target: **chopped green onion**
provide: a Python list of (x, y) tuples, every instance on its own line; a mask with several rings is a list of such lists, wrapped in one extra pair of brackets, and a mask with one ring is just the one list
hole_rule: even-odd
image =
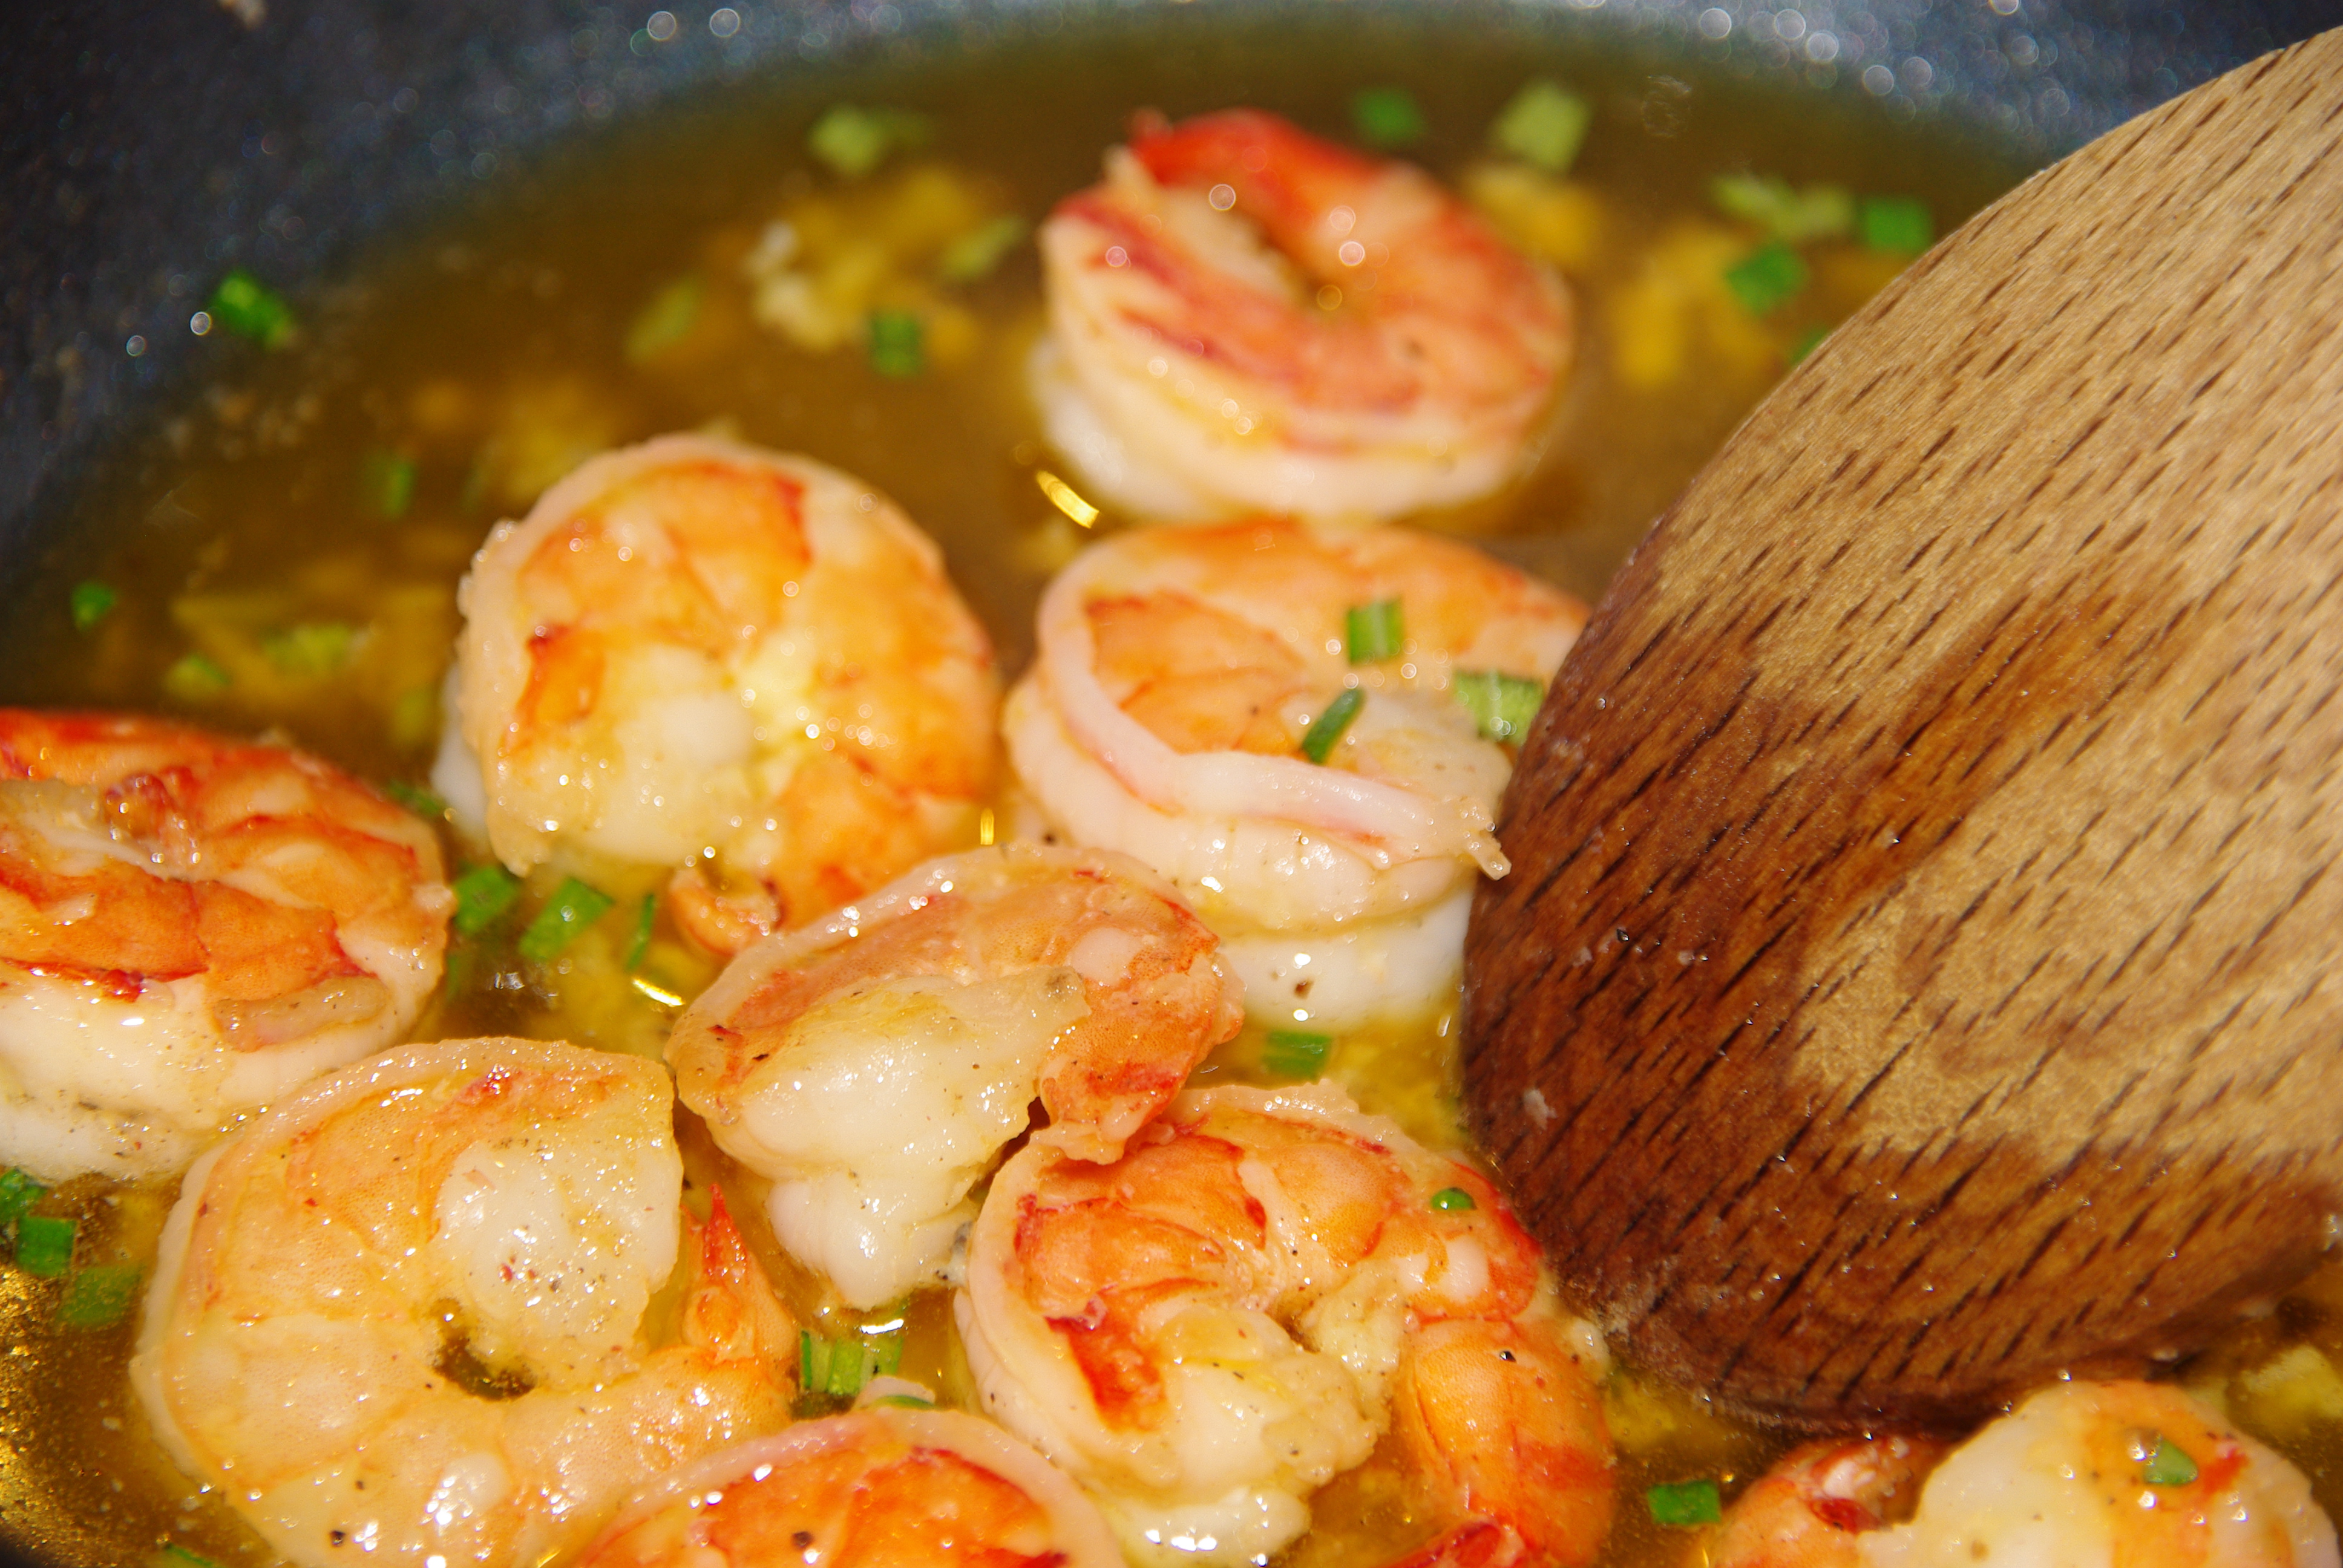
[(89, 1266), (75, 1272), (69, 1280), (56, 1316), (67, 1327), (81, 1329), (104, 1329), (118, 1324), (127, 1314), (144, 1272), (136, 1263), (119, 1262)]
[(1790, 244), (1844, 236), (1855, 226), (1855, 210), (1852, 196), (1842, 187), (1824, 185), (1795, 190), (1780, 177), (1740, 174), (1720, 176), (1711, 183), (1711, 199), (1725, 215), (1757, 225), (1772, 237)]
[(624, 356), (630, 364), (642, 365), (686, 338), (698, 320), (705, 292), (704, 281), (695, 273), (669, 282), (655, 295), (631, 323), (624, 340)]
[(162, 683), (166, 694), (180, 700), (193, 702), (217, 696), (226, 690), (232, 682), (228, 672), (213, 659), (200, 653), (191, 652), (185, 655), (166, 670)]
[(36, 1277), (51, 1278), (65, 1274), (70, 1266), (77, 1224), (74, 1219), (26, 1214), (19, 1221), (16, 1258), (21, 1268)]
[(837, 1342), (800, 1330), (800, 1383), (804, 1392), (851, 1399), (872, 1377), (893, 1373), (900, 1364), (902, 1342), (899, 1330), (880, 1334), (865, 1333)]
[(625, 967), (629, 972), (639, 970), (647, 955), (653, 935), (657, 907), (657, 894), (646, 893), (639, 904), (633, 930), (626, 955)]
[(1431, 1207), (1440, 1211), (1465, 1211), (1476, 1210), (1477, 1204), (1472, 1195), (1463, 1188), (1452, 1186), (1439, 1191), (1432, 1195), (1430, 1201)]
[(1322, 764), (1354, 720), (1363, 705), (1365, 695), (1357, 688), (1349, 688), (1335, 696), (1306, 730), (1301, 741), (1301, 751), (1313, 763)]
[(1929, 206), (1916, 197), (1865, 197), (1860, 205), (1859, 231), (1863, 245), (1873, 250), (1908, 255), (1923, 253), (1935, 242), (1935, 228)]
[(872, 367), (881, 375), (899, 378), (917, 376), (924, 367), (923, 335), (920, 317), (905, 311), (880, 310), (871, 312), (867, 322), (869, 356)]
[(1685, 1483), (1655, 1484), (1646, 1489), (1647, 1506), (1654, 1522), (1666, 1526), (1686, 1527), (1719, 1523), (1722, 1517), (1719, 1491), (1715, 1481), (1704, 1479)]
[(0, 1229), (15, 1224), (21, 1221), (31, 1205), (45, 1196), (48, 1190), (18, 1169), (9, 1168), (0, 1171)]
[(523, 933), (517, 945), (521, 956), (535, 962), (549, 961), (613, 906), (613, 899), (573, 877), (566, 879)]
[(89, 631), (109, 614), (120, 601), (116, 589), (101, 581), (91, 579), (76, 585), (70, 592), (69, 604), (72, 621), (77, 630)]
[(959, 284), (971, 283), (991, 273), (1010, 251), (1024, 238), (1029, 229), (1024, 218), (1005, 214), (975, 229), (956, 237), (944, 247), (937, 261), (937, 275), (945, 282)]
[(1514, 739), (1523, 735), (1535, 717), (1545, 693), (1543, 682), (1491, 669), (1457, 670), (1452, 683), (1452, 692), (1473, 717), (1483, 738), (1502, 741)]
[(1314, 1079), (1322, 1072), (1334, 1040), (1330, 1035), (1300, 1030), (1269, 1030), (1262, 1060), (1263, 1069), (1277, 1075), (1297, 1079)]
[(1369, 604), (1350, 606), (1345, 612), (1345, 645), (1349, 662), (1355, 665), (1397, 657), (1403, 649), (1404, 635), (1401, 599), (1393, 598)]
[(931, 1410), (936, 1408), (932, 1401), (927, 1400), (906, 1394), (889, 1394), (878, 1398), (871, 1402), (877, 1405), (921, 1410)]
[(443, 818), (448, 809), (446, 801), (430, 789), (401, 780), (387, 780), (381, 787), (385, 794), (417, 817), (435, 821)]
[(1724, 280), (1741, 306), (1753, 315), (1766, 315), (1803, 291), (1808, 280), (1808, 269), (1800, 256), (1785, 242), (1775, 239), (1725, 269)]
[(255, 339), (269, 349), (280, 347), (291, 337), (295, 324), (294, 316), (287, 302), (244, 268), (229, 271), (218, 283), (207, 305), (208, 313), (216, 322), (240, 335)]
[(1793, 344), (1788, 353), (1788, 363), (1794, 366), (1801, 362), (1814, 351), (1829, 335), (1831, 327), (1818, 325), (1805, 329)]
[(2142, 1476), (2147, 1484), (2157, 1487), (2184, 1486), (2197, 1481), (2199, 1474), (2198, 1467), (2188, 1454), (2167, 1438), (2159, 1433), (2156, 1435), (2157, 1446), (2143, 1468)]
[(379, 450), (368, 453), (361, 461), (359, 474), (359, 492), (365, 506), (383, 518), (395, 520), (406, 515), (412, 502), (417, 469), (413, 459), (394, 452)]
[(338, 672), (348, 664), (356, 652), (359, 635), (357, 628), (340, 622), (300, 623), (264, 635), (261, 644), (263, 653), (281, 674), (297, 678), (324, 678)]
[(1413, 143), (1424, 136), (1427, 127), (1424, 116), (1411, 94), (1401, 88), (1369, 88), (1355, 94), (1352, 102), (1353, 119), (1361, 139), (1376, 147), (1397, 147)]
[(1574, 163), (1591, 125), (1594, 110), (1586, 99), (1543, 78), (1527, 84), (1517, 93), (1492, 125), (1490, 139), (1499, 149), (1551, 174), (1562, 174)]
[(922, 144), (932, 132), (925, 116), (901, 110), (886, 108), (868, 109), (840, 104), (825, 112), (809, 130), (807, 140), (808, 151), (842, 178), (858, 179), (872, 172), (892, 151)]
[(458, 902), (453, 922), (459, 935), (476, 935), (487, 929), (513, 904), (522, 889), (519, 880), (499, 864), (490, 862), (473, 867), (458, 876), (451, 886)]
[(180, 1562), (191, 1564), (193, 1568), (223, 1568), (220, 1564), (175, 1542), (166, 1543), (162, 1550), (163, 1553)]

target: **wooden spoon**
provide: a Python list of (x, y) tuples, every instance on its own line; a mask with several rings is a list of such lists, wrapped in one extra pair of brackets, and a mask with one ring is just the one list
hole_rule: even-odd
[(1745, 1408), (1810, 1423), (1965, 1417), (2060, 1370), (2142, 1365), (2189, 1349), (2237, 1306), (2298, 1277), (2337, 1237), (2343, 1149), (2343, 31), (2258, 61), (2108, 135), (2011, 194), (1925, 257), (1783, 383), (1654, 528), (1601, 603), (1531, 733), (1499, 829), (1514, 869), (1482, 890), (1469, 940), (1464, 1062), (1474, 1119), (1564, 1278), (1634, 1357)]

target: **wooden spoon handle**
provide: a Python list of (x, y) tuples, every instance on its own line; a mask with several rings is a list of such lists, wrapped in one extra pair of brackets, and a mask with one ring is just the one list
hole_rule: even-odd
[(2018, 189), (1926, 256), (1785, 382), (1655, 528), (1597, 609), (1532, 732), (1499, 829), (1514, 871), (1482, 891), (1469, 940), (1464, 1049), (1474, 1117), (1564, 1277), (1635, 1355), (1745, 1406), (1804, 1421), (1961, 1416), (2063, 1368), (2169, 1355), (2247, 1295), (2298, 1275), (2321, 1249), (2343, 1184), (2343, 31), (2262, 59), (2115, 131)]

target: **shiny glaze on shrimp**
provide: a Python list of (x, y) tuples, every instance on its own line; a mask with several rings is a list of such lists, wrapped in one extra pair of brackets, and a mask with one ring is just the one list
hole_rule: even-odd
[[(1069, 839), (1135, 855), (1172, 879), (1221, 932), (1255, 1008), (1339, 1026), (1373, 1010), (1428, 1002), (1454, 982), (1473, 871), (1504, 875), (1492, 816), (1512, 766), (1506, 749), (1483, 738), (1453, 690), (1460, 670), (1490, 670), (1544, 681), (1584, 624), (1584, 605), (1463, 545), (1400, 528), (1335, 530), (1276, 518), (1211, 527), (1123, 534), (1090, 548), (1054, 580), (1040, 607), (1038, 662), (1011, 694), (1003, 724), (1017, 772), (1051, 825)], [(1406, 638), (1402, 657), (1354, 667), (1345, 656), (1346, 611), (1397, 598)], [(1299, 751), (1312, 719), (1353, 683), (1365, 701), (1322, 766)], [(1298, 932), (1317, 932), (1323, 948), (1292, 967)]]
[(827, 1272), (850, 1303), (870, 1308), (937, 1279), (975, 1209), (966, 1196), (1001, 1147), (1026, 1129), (1029, 1105), (1038, 1095), (1051, 1119), (1035, 1141), (1086, 1160), (1107, 1160), (1179, 1090), (1191, 1070), (1242, 1024), (1237, 991), (1215, 960), (1215, 938), (1164, 883), (1124, 856), (1018, 844), (941, 858), (815, 924), (746, 950), (679, 1020), (668, 1049), (682, 1098), (730, 1154), (776, 1181), (768, 1205), (778, 1236), (799, 1257)]
[(499, 526), (480, 551), (461, 592), (460, 739), (438, 770), (451, 800), (474, 799), (495, 852), (516, 871), (560, 857), (679, 866), (669, 905), (693, 936), (721, 952), (839, 905), (940, 850), (968, 841), (995, 770), (997, 678), (987, 638), (943, 574), (937, 548), (892, 506), (849, 477), (810, 461), (695, 437), (669, 437), (592, 459), (545, 494), (524, 522)]
[(1687, 1562), (1719, 1568), (1965, 1568), (1982, 1561), (2007, 1568), (2335, 1568), (2336, 1536), (2298, 1471), (2177, 1388), (2143, 1382), (2077, 1381), (2037, 1392), (1955, 1449), (1906, 1436), (1813, 1443), (1794, 1452), (1734, 1504), (1718, 1532), (1688, 1553)]
[(1232, 1088), (1184, 1094), (1111, 1166), (1083, 1164), (1037, 1143), (1015, 1155), (996, 1177), (973, 1235), (958, 1318), (987, 1410), (1065, 1466), (1099, 1501), (1135, 1562), (1234, 1563), (1266, 1560), (1308, 1527), (1308, 1494), (1367, 1456), (1393, 1431), (1442, 1518), (1439, 1538), (1402, 1559), (1412, 1564), (1590, 1562), (1602, 1543), (1612, 1507), (1611, 1449), (1601, 1410), (1602, 1344), (1591, 1327), (1562, 1316), (1531, 1242), (1488, 1183), (1464, 1165), (1431, 1154), (1323, 1084), (1279, 1092)]
[(1122, 1560), (1096, 1510), (1061, 1472), (991, 1423), (962, 1412), (890, 1405), (924, 1392), (906, 1385), (850, 1413), (803, 1423), (683, 1467), (637, 1495), (583, 1560), (580, 1568), (769, 1568), (783, 1563), (822, 1568), (886, 1568), (912, 1564), (979, 1568), (1121, 1568)]
[(133, 1178), (173, 1171), (235, 1118), (401, 1037), (439, 979), (451, 900), (434, 834), (423, 822), (329, 766), (284, 747), (239, 743), (162, 719), (0, 709), (0, 1160), (52, 1181), (85, 1171)]
[(409, 1047), (339, 1071), (270, 1112), (192, 1168), (166, 1230), (130, 1376), (159, 1438), (190, 1476), (218, 1487), (277, 1553), (307, 1568), (355, 1561), (528, 1568), (583, 1543), (642, 1478), (787, 1422), (795, 1334), (720, 1203), (704, 1226), (684, 1212), (668, 1079), (657, 1063), (558, 1044), (491, 1039)]
[(1063, 200), (1040, 233), (1051, 332), (1034, 359), (1033, 385), (1051, 437), (1101, 495), (1143, 516), (1190, 519), (1255, 508), (1316, 516), (1387, 518), (1493, 492), (1522, 472), (1573, 346), (1568, 295), (1553, 273), (1509, 248), (1476, 214), (1419, 169), (1337, 147), (1261, 111), (1237, 110), (1148, 126), (1107, 156), (1104, 183)]

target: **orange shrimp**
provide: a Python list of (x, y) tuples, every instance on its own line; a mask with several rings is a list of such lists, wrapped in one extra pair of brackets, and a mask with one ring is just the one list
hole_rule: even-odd
[(451, 900), (434, 833), (424, 822), (327, 765), (284, 747), (240, 743), (161, 719), (0, 709), (0, 1159), (54, 1181), (83, 1171), (136, 1177), (176, 1170), (231, 1121), (319, 1074), (396, 1040), (414, 1021), (440, 976)]

